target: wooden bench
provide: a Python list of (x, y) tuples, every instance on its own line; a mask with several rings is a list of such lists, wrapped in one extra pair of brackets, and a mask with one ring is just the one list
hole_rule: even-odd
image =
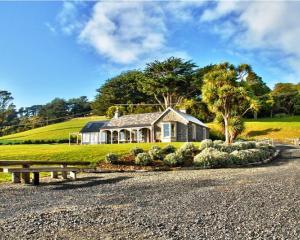
[[(52, 178), (58, 178), (58, 173), (61, 173), (63, 179), (67, 179), (68, 172), (70, 175), (71, 179), (76, 179), (76, 174), (80, 171), (85, 170), (88, 168), (68, 167), (66, 166), (70, 165), (72, 166), (76, 165), (85, 166), (91, 164), (88, 162), (80, 162), (78, 161), (70, 162), (55, 161), (47, 162), (43, 161), (13, 160), (0, 160), (0, 166), (4, 166), (3, 172), (12, 174), (12, 183), (18, 183), (23, 182), (26, 184), (30, 184), (30, 173), (33, 173), (33, 184), (38, 185), (39, 183), (39, 176), (41, 172), (50, 172)], [(42, 165), (42, 167), (31, 168), (32, 165)], [(61, 165), (61, 167), (50, 167), (47, 165)], [(13, 167), (11, 168), (6, 166), (23, 166), (21, 167)]]

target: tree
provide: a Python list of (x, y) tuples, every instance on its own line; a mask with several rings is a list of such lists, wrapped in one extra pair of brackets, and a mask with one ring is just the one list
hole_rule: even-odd
[(249, 66), (244, 64), (236, 67), (234, 65), (227, 63), (216, 65), (212, 71), (211, 71), (204, 76), (204, 82), (202, 88), (203, 101), (207, 104), (210, 111), (222, 116), (223, 119), (225, 139), (227, 144), (232, 143), (237, 134), (230, 130), (233, 129), (235, 124), (240, 121), (247, 112), (251, 110), (258, 110), (259, 106), (257, 100), (251, 92), (243, 87), (241, 82), (249, 72)]
[(125, 72), (113, 78), (107, 80), (104, 85), (100, 87), (97, 91), (98, 93), (95, 99), (92, 104), (92, 109), (94, 114), (104, 115), (110, 106), (117, 104), (135, 104), (143, 102), (147, 99), (149, 104), (153, 102), (152, 98), (148, 95), (142, 92), (138, 87), (138, 83), (145, 75), (140, 71), (134, 70), (132, 71)]
[(195, 91), (200, 90), (196, 88), (195, 69), (196, 65), (190, 61), (185, 61), (180, 58), (171, 57), (164, 61), (155, 61), (151, 63), (148, 63), (144, 71), (145, 76), (141, 80), (139, 83), (141, 91), (148, 95), (152, 96), (155, 99), (162, 109), (166, 109), (168, 107), (174, 107), (182, 102), (184, 98), (189, 98)]
[(298, 90), (299, 86), (299, 84), (286, 83), (277, 83), (274, 88), (271, 94), (275, 101), (275, 110), (278, 114), (279, 113), (283, 112), (289, 115), (297, 114), (299, 113), (300, 105), (300, 91)]
[(86, 96), (82, 96), (78, 98), (73, 98), (68, 100), (67, 102), (68, 108), (69, 113), (73, 116), (83, 116), (86, 114), (90, 113), (91, 109), (90, 102), (89, 102), (87, 97)]
[(39, 113), (39, 117), (41, 117), (46, 120), (47, 125), (50, 120), (52, 123), (59, 122), (66, 119), (67, 116), (69, 116), (68, 110), (68, 106), (67, 102), (64, 99), (56, 98), (49, 103), (48, 103), (42, 107)]
[(9, 133), (15, 129), (18, 122), (17, 113), (15, 107), (15, 106), (12, 101), (13, 101), (13, 98), (10, 92), (4, 90), (0, 90), (0, 135), (4, 134)]

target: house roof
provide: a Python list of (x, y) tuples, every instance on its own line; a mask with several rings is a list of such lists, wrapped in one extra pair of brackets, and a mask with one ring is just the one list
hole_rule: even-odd
[(161, 112), (154, 112), (152, 113), (134, 114), (128, 115), (124, 115), (118, 118), (114, 118), (109, 122), (105, 128), (122, 127), (130, 127), (147, 126), (151, 126), (151, 123), (163, 113)]
[(175, 110), (172, 108), (168, 108), (163, 112), (158, 112), (138, 114), (124, 115), (118, 118), (114, 118), (109, 121), (99, 121), (91, 122), (87, 123), (81, 131), (81, 133), (95, 132), (99, 132), (101, 128), (102, 129), (126, 128), (135, 127), (145, 127), (150, 126), (159, 120), (163, 115), (169, 111), (173, 111), (185, 120), (187, 123), (190, 122), (200, 125), (204, 127), (208, 127), (198, 119), (188, 114)]
[(105, 127), (108, 123), (110, 121), (92, 121), (94, 122), (89, 122), (82, 128), (80, 132), (83, 133), (95, 132), (99, 132), (101, 128)]
[(161, 115), (151, 123), (153, 124), (160, 119), (163, 115), (169, 111), (172, 111), (176, 113), (181, 117), (188, 122), (191, 122), (202, 126), (208, 128), (205, 124), (198, 119), (189, 114), (179, 111), (173, 109), (173, 108), (170, 107), (168, 108), (163, 112), (162, 111)]

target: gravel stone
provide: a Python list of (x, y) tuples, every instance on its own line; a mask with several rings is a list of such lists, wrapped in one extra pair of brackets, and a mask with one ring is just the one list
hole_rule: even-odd
[(270, 164), (258, 167), (250, 168), (175, 171), (171, 172), (120, 173), (100, 174), (80, 174), (77, 181), (66, 181), (43, 178), (40, 186), (13, 184), (0, 184), (0, 239), (131, 239), (300, 239), (300, 159), (280, 159)]

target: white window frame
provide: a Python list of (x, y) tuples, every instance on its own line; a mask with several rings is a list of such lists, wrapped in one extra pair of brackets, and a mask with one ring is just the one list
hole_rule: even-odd
[[(177, 126), (176, 122), (165, 122), (163, 123), (162, 124), (162, 128), (163, 138), (171, 138), (176, 137), (177, 127)], [(165, 125), (168, 125), (169, 129), (169, 135), (167, 136), (165, 136)], [(174, 127), (174, 131), (172, 131), (172, 124)]]

